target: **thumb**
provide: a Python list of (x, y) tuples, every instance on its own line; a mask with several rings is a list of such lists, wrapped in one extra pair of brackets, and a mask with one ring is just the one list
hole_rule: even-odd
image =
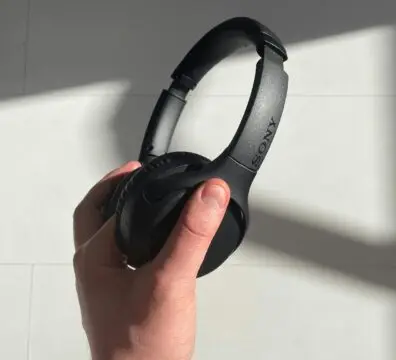
[(198, 188), (186, 204), (178, 221), (164, 246), (152, 264), (164, 271), (167, 275), (181, 277), (196, 277), (210, 244), (218, 229), (222, 221), (230, 199), (230, 190), (227, 184), (221, 179), (211, 179)]

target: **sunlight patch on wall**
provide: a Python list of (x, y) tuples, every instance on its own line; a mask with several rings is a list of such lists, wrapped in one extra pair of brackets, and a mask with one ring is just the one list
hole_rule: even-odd
[[(29, 262), (48, 261), (48, 253), (43, 248), (51, 249), (51, 261), (60, 262), (70, 261), (73, 252), (71, 227), (64, 227), (70, 221), (74, 208), (91, 186), (119, 163), (114, 147), (116, 142), (114, 133), (108, 130), (109, 124), (117, 114), (126, 86), (121, 82), (108, 82), (84, 87), (4, 101), (0, 103), (0, 141), (1, 147), (0, 158), (5, 174), (2, 179), (0, 195), (7, 207), (8, 221), (1, 229), (0, 238), (11, 240), (2, 242), (0, 250), (1, 260), (6, 262), (18, 260)], [(94, 92), (104, 90), (119, 92), (98, 97)], [(44, 246), (42, 242), (48, 240), (48, 244)], [(37, 245), (38, 236), (41, 246)]]
[[(326, 95), (336, 96), (343, 95), (353, 96), (360, 95), (383, 95), (396, 94), (391, 77), (389, 75), (389, 69), (393, 69), (392, 50), (394, 29), (390, 26), (380, 26), (307, 41), (290, 44), (285, 44), (289, 58), (285, 64), (285, 68), (290, 76), (289, 96)], [(224, 95), (246, 95), (250, 93), (253, 81), (255, 64), (259, 58), (253, 47), (248, 51), (240, 51), (232, 57), (225, 60), (205, 77), (199, 85), (194, 96), (199, 94)]]

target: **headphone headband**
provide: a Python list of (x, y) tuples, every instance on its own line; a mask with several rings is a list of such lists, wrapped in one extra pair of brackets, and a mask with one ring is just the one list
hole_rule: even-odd
[(255, 173), (259, 169), (272, 141), (282, 114), (287, 92), (288, 77), (283, 68), (283, 62), (287, 60), (287, 53), (278, 37), (269, 29), (255, 20), (243, 17), (238, 17), (226, 21), (215, 27), (200, 39), (187, 54), (172, 74), (173, 81), (168, 90), (163, 90), (156, 104), (143, 140), (139, 161), (144, 162), (148, 161), (167, 152), (175, 127), (186, 102), (186, 97), (189, 91), (194, 89), (198, 83), (212, 67), (239, 49), (254, 44), (260, 57), (256, 67), (256, 71), (251, 94), (244, 115), (236, 133), (229, 145), (219, 157), (228, 156), (244, 168)]
[(286, 51), (278, 37), (269, 29), (255, 20), (243, 17), (238, 17), (226, 21), (215, 27), (202, 37), (187, 54), (172, 74), (172, 78), (177, 80), (191, 90), (195, 88), (198, 83), (209, 70), (223, 59), (229, 56), (237, 50), (252, 44), (255, 45), (257, 53), (264, 58), (264, 47), (268, 46), (274, 49), (285, 61), (287, 57)]

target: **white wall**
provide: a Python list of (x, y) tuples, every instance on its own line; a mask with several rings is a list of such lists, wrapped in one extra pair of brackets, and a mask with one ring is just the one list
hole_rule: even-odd
[[(188, 49), (204, 32), (228, 17), (243, 15), (254, 17), (271, 27), (285, 41), (290, 58), (285, 67), (290, 77), (290, 89), (280, 128), (268, 157), (257, 176), (250, 197), (252, 224), (243, 246), (221, 269), (199, 281), (199, 326), (196, 359), (277, 359), (328, 360), (332, 359), (389, 360), (396, 358), (396, 290), (395, 161), (396, 31), (393, 24), (396, 7), (389, 1), (239, 0), (169, 1), (91, 0), (1, 0), (0, 5), (0, 159), (2, 165), (0, 247), (0, 358), (18, 360), (89, 359), (86, 342), (81, 328), (72, 267), (72, 214), (75, 206), (91, 185), (110, 169), (137, 157), (142, 135), (159, 92), (168, 85), (170, 73)], [(185, 149), (214, 158), (234, 132), (249, 94), (256, 57), (253, 53), (233, 57), (210, 73), (196, 91), (175, 134), (172, 149)]]

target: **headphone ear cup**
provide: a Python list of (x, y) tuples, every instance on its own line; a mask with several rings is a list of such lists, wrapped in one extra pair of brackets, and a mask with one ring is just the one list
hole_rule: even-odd
[(158, 177), (162, 177), (167, 176), (168, 172), (175, 169), (183, 167), (183, 171), (188, 171), (192, 169), (197, 169), (202, 166), (209, 163), (211, 161), (205, 157), (198, 154), (187, 152), (172, 152), (174, 153), (169, 153), (152, 160), (149, 164), (145, 165), (143, 169), (144, 173), (148, 175), (153, 172), (157, 170), (161, 172), (156, 174)]
[(245, 234), (246, 229), (245, 216), (246, 216), (238, 204), (231, 199), (223, 220), (216, 233), (209, 247), (203, 262), (200, 268), (197, 276), (200, 277), (212, 272), (225, 262), (237, 249), (240, 245)]
[(197, 154), (185, 152), (175, 152), (160, 156), (140, 168), (138, 173), (123, 184), (116, 198), (116, 234), (117, 244), (120, 250), (127, 256), (129, 265), (135, 268), (139, 267), (152, 260), (163, 246), (164, 234), (168, 234), (172, 230), (174, 223), (171, 219), (174, 214), (179, 214), (181, 210), (178, 205), (185, 194), (185, 190), (169, 196), (160, 204), (150, 204), (144, 194), (145, 186), (153, 179), (157, 180), (175, 174), (198, 169), (211, 160)]
[[(140, 168), (138, 172), (131, 176), (122, 184), (122, 188), (118, 195), (116, 210), (117, 225), (116, 230), (117, 245), (128, 259), (128, 264), (134, 268), (138, 268), (153, 260), (162, 248), (180, 215), (185, 204), (195, 188), (187, 188), (170, 193), (160, 200), (152, 202), (148, 200), (145, 194), (146, 185), (152, 181), (176, 174), (190, 171), (210, 162), (211, 161), (196, 154), (179, 152), (165, 155), (157, 158), (150, 163)], [(217, 268), (226, 261), (231, 254), (239, 247), (245, 233), (247, 215), (235, 201), (231, 200), (222, 222), (211, 243), (198, 273), (198, 277), (204, 276)], [(200, 181), (196, 180), (198, 186)]]

